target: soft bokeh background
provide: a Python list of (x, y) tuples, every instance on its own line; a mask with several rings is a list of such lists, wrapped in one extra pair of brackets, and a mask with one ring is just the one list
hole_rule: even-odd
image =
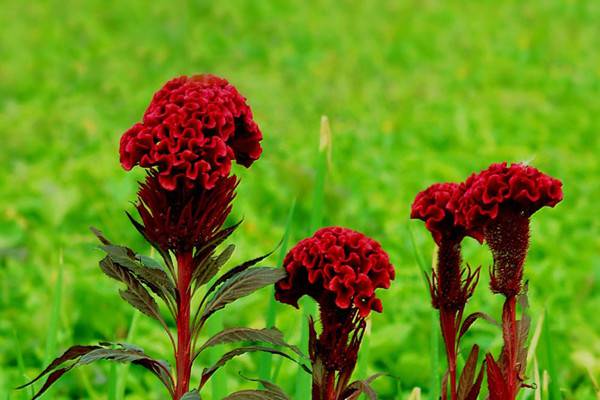
[[(102, 275), (96, 264), (101, 255), (87, 226), (96, 225), (115, 241), (149, 251), (125, 218), (124, 209), (131, 210), (141, 172), (125, 173), (118, 164), (118, 141), (121, 133), (140, 118), (153, 93), (172, 76), (210, 71), (228, 78), (248, 98), (264, 136), (264, 156), (249, 171), (236, 169), (242, 179), (232, 221), (243, 217), (245, 221), (233, 239), (238, 246), (234, 262), (265, 253), (280, 241), (292, 200), (298, 198), (292, 239), (296, 241), (309, 233), (306, 223), (311, 212), (320, 115), (330, 116), (333, 132), (333, 164), (326, 181), (324, 223), (350, 226), (374, 237), (386, 247), (398, 271), (393, 288), (382, 295), (386, 313), (372, 316), (372, 331), (363, 353), (362, 373), (385, 371), (397, 379), (383, 378), (375, 385), (382, 399), (405, 399), (413, 387), (422, 387), (424, 398), (430, 398), (432, 374), (430, 306), (408, 232), (413, 230), (418, 251), (428, 259), (434, 247), (422, 224), (408, 221), (409, 205), (417, 191), (436, 181), (457, 181), (497, 160), (526, 161), (564, 181), (565, 202), (535, 214), (527, 269), (534, 326), (547, 313), (536, 355), (540, 371), (565, 399), (593, 399), (600, 373), (600, 246), (598, 217), (600, 192), (600, 1), (365, 1), (269, 2), (263, 1), (199, 2), (7, 1), (0, 12), (0, 334), (0, 399), (26, 399), (28, 394), (12, 390), (70, 344), (125, 339), (135, 312), (117, 296), (118, 284)], [(47, 394), (46, 399), (106, 399), (112, 367), (102, 363), (72, 373)], [(269, 291), (264, 290), (226, 310), (223, 325), (263, 326)], [(131, 339), (156, 357), (170, 357), (159, 327), (142, 316)], [(165, 395), (150, 376), (132, 367), (126, 383), (126, 399), (163, 399)], [(228, 391), (249, 386), (237, 373), (256, 377), (256, 359), (244, 356), (219, 373)], [(276, 322), (290, 342), (298, 342), (300, 312), (280, 305)], [(464, 345), (478, 341), (486, 350), (499, 351), (499, 332), (486, 323), (478, 323)], [(498, 316), (502, 300), (488, 293), (486, 273), (470, 306)], [(489, 253), (470, 240), (464, 253), (470, 264), (490, 265)], [(296, 367), (284, 361), (278, 381), (292, 395)]]

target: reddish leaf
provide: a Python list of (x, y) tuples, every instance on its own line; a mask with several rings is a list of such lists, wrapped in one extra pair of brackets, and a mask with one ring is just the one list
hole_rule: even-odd
[(486, 365), (488, 381), (489, 397), (490, 400), (510, 400), (508, 396), (508, 389), (505, 381), (501, 371), (491, 354), (486, 354)]
[(476, 312), (467, 316), (464, 320), (461, 327), (458, 338), (459, 342), (462, 337), (478, 319), (484, 319), (494, 325), (499, 326), (498, 322), (486, 313), (480, 312)]
[(31, 385), (37, 381), (42, 377), (61, 365), (62, 364), (67, 361), (74, 360), (94, 350), (102, 348), (99, 346), (87, 346), (75, 345), (70, 348), (62, 354), (62, 355), (51, 362), (46, 369), (43, 370), (39, 375), (29, 382), (16, 388), (21, 389)]
[(479, 395), (483, 379), (484, 373), (484, 369), (486, 365), (486, 364), (485, 360), (479, 370), (478, 376), (475, 382), (471, 388), (465, 399), (466, 400), (477, 400), (477, 399)]
[(459, 381), (458, 388), (457, 392), (459, 400), (465, 400), (470, 390), (473, 385), (473, 381), (475, 377), (477, 367), (477, 363), (479, 351), (479, 347), (477, 345), (473, 345), (467, 360), (460, 376)]

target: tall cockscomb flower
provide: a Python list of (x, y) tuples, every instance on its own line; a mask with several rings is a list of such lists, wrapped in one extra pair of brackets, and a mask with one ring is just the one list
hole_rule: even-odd
[[(144, 367), (156, 375), (167, 389), (172, 399), (199, 400), (199, 392), (218, 368), (235, 355), (256, 351), (284, 354), (279, 350), (263, 346), (245, 346), (227, 354), (217, 363), (204, 369), (197, 388), (190, 391), (190, 381), (193, 362), (201, 352), (219, 343), (243, 341), (265, 342), (297, 352), (294, 347), (286, 345), (280, 332), (273, 328), (267, 329), (231, 328), (220, 332), (197, 348), (196, 343), (208, 318), (228, 304), (262, 287), (273, 284), (285, 276), (284, 269), (252, 267), (267, 256), (259, 257), (243, 263), (217, 278), (217, 273), (232, 253), (233, 244), (217, 254), (217, 248), (233, 231), (237, 225), (227, 228), (222, 227), (231, 211), (238, 180), (230, 171), (233, 160), (247, 168), (260, 156), (262, 135), (245, 100), (234, 87), (225, 80), (211, 75), (174, 78), (155, 94), (141, 121), (123, 134), (120, 143), (120, 160), (126, 171), (138, 165), (148, 170), (145, 181), (140, 185), (136, 207), (142, 222), (129, 215), (130, 220), (147, 241), (159, 251), (165, 266), (124, 246), (113, 245), (101, 232), (94, 230), (107, 256), (100, 262), (101, 269), (110, 277), (126, 285), (127, 289), (120, 292), (122, 298), (138, 310), (160, 322), (173, 346), (176, 369), (175, 378), (166, 363), (152, 359), (138, 348), (124, 345), (74, 346), (53, 362), (36, 380), (48, 374), (46, 383), (35, 397), (40, 395), (62, 375), (74, 367), (102, 359), (133, 363)], [(176, 325), (176, 339), (156, 302), (158, 298), (164, 302)], [(210, 281), (215, 282), (205, 291), (194, 314), (191, 307), (193, 295)], [(244, 394), (260, 395), (267, 391)]]
[(563, 198), (562, 183), (556, 179), (544, 174), (535, 168), (519, 163), (509, 166), (505, 163), (493, 164), (487, 169), (468, 178), (465, 184), (466, 188), (459, 202), (457, 219), (469, 228), (479, 227), (483, 229), (485, 240), (490, 248), (493, 256), (493, 266), (491, 270), (491, 290), (506, 297), (502, 320), (504, 343), (502, 354), (497, 363), (489, 354), (487, 358), (488, 382), (491, 400), (514, 400), (523, 384), (526, 352), (525, 345), (528, 329), (529, 319), (525, 315), (520, 321), (516, 321), (516, 310), (517, 296), (521, 294), (524, 298), (522, 279), (524, 264), (529, 244), (529, 222), (531, 215), (544, 206), (554, 207)]
[(262, 135), (244, 98), (228, 81), (213, 75), (206, 74), (188, 77), (184, 76), (170, 80), (155, 94), (143, 117), (142, 121), (132, 126), (122, 137), (120, 143), (120, 162), (127, 171), (137, 165), (157, 170), (159, 183), (167, 190), (173, 190), (180, 185), (193, 189), (200, 186), (206, 189), (212, 189), (218, 180), (230, 174), (232, 160), (248, 168), (262, 154), (260, 143)]
[(337, 400), (354, 398), (359, 395), (367, 383), (349, 382), (356, 364), (358, 352), (366, 325), (365, 319), (371, 311), (382, 312), (382, 302), (376, 297), (375, 290), (379, 288), (388, 288), (395, 276), (395, 272), (387, 254), (376, 241), (358, 232), (343, 227), (329, 227), (320, 229), (311, 237), (300, 241), (287, 255), (284, 260), (284, 267), (287, 272), (287, 277), (277, 282), (275, 294), (277, 300), (298, 307), (298, 300), (305, 295), (312, 297), (319, 305), (322, 330), (318, 337), (311, 319), (309, 348), (313, 377), (312, 399), (317, 400)]
[[(455, 183), (436, 183), (417, 195), (411, 209), (411, 218), (423, 220), (427, 228), (431, 233), (438, 247), (436, 265), (429, 279), (429, 283), (433, 306), (440, 312), (440, 325), (445, 345), (448, 364), (448, 379), (450, 383), (450, 399), (457, 400), (459, 392), (476, 397), (480, 388), (482, 376), (481, 371), (476, 382), (461, 379), (462, 385), (469, 385), (463, 388), (457, 388), (457, 367), (456, 362), (461, 336), (460, 330), (463, 325), (463, 314), (467, 301), (472, 295), (477, 284), (479, 276), (479, 269), (471, 271), (470, 267), (461, 268), (461, 243), (465, 236), (470, 236), (482, 241), (482, 233), (476, 226), (469, 229), (456, 221), (454, 207), (461, 195), (464, 187)], [(442, 386), (442, 398), (447, 399), (447, 386)], [(464, 369), (470, 368), (470, 376), (474, 376), (473, 372), (476, 366), (472, 363)], [(478, 348), (474, 347), (472, 351), (476, 361)]]

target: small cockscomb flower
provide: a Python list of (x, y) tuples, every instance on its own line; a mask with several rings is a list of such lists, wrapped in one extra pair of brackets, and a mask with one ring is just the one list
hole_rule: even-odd
[(366, 327), (366, 318), (372, 310), (381, 313), (383, 306), (374, 291), (379, 288), (388, 288), (395, 276), (395, 272), (387, 254), (376, 241), (358, 232), (343, 227), (329, 227), (318, 230), (312, 237), (302, 240), (288, 253), (284, 260), (284, 267), (288, 276), (275, 284), (275, 296), (278, 301), (298, 307), (298, 301), (302, 296), (307, 295), (315, 299), (319, 305), (322, 330), (318, 336), (311, 318), (309, 328), (309, 353), (313, 372), (312, 398), (316, 400), (334, 400), (352, 398), (358, 394), (357, 384), (350, 383), (350, 379), (356, 364), (359, 349)]
[(472, 175), (465, 183), (466, 189), (459, 202), (458, 220), (469, 228), (480, 227), (493, 254), (494, 262), (491, 279), (492, 291), (512, 297), (520, 292), (523, 273), (523, 266), (529, 245), (529, 217), (543, 206), (553, 207), (563, 199), (562, 185), (560, 181), (541, 172), (533, 167), (518, 163), (509, 166), (505, 163), (498, 163), (477, 174)]
[(207, 74), (189, 77), (185, 76), (173, 79), (165, 84), (154, 96), (143, 117), (142, 122), (136, 124), (123, 134), (120, 143), (120, 157), (123, 168), (129, 170), (137, 165), (158, 170), (159, 185), (168, 190), (175, 190), (179, 185), (190, 189), (198, 185), (206, 189), (212, 189), (218, 180), (230, 175), (232, 160), (248, 168), (261, 154), (261, 131), (253, 119), (252, 112), (245, 99), (233, 86), (224, 79)]
[(142, 220), (142, 224), (135, 224), (147, 240), (165, 252), (171, 251), (177, 254), (188, 252), (202, 248), (213, 241), (220, 231), (232, 208), (232, 204), (238, 182), (237, 178), (233, 175), (220, 180), (214, 188), (207, 190), (200, 186), (190, 189), (182, 187), (171, 191), (165, 189), (161, 186), (159, 174), (154, 171), (149, 173), (144, 182), (140, 184), (136, 208)]
[(395, 272), (387, 254), (376, 241), (358, 232), (343, 227), (329, 227), (318, 230), (312, 237), (302, 240), (285, 256), (284, 267), (289, 275), (276, 285), (276, 298), (280, 301), (297, 307), (297, 300), (304, 295), (312, 296), (322, 307), (335, 307), (341, 309), (357, 308), (361, 317), (366, 317), (371, 311), (382, 312), (382, 304), (375, 294), (377, 288), (389, 288), (390, 282), (395, 276)]
[(436, 183), (421, 192), (416, 196), (411, 208), (411, 218), (423, 220), (427, 228), (431, 233), (435, 241), (439, 245), (445, 239), (459, 240), (466, 236), (471, 236), (480, 241), (483, 239), (481, 230), (475, 229), (467, 230), (464, 225), (456, 222), (455, 215), (455, 210), (456, 204), (462, 193), (463, 187), (456, 183)]

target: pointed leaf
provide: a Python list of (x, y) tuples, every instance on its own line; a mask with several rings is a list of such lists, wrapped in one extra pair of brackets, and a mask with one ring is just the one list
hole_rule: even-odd
[(484, 361), (480, 368), (477, 378), (475, 382), (472, 386), (468, 394), (467, 395), (465, 400), (477, 400), (480, 392), (483, 380), (484, 372), (486, 366), (486, 362)]
[(268, 381), (261, 379), (255, 379), (244, 377), (244, 376), (240, 374), (244, 379), (255, 382), (261, 383), (266, 390), (267, 392), (271, 392), (280, 396), (277, 398), (279, 398), (288, 400), (289, 398), (288, 397), (282, 389), (278, 386)]
[(120, 290), (119, 293), (123, 299), (141, 312), (150, 317), (157, 320), (160, 320), (159, 315), (159, 311), (158, 306), (154, 299), (141, 285), (132, 288), (131, 286), (124, 290)]
[(202, 286), (213, 278), (219, 270), (229, 259), (233, 253), (235, 246), (233, 245), (229, 245), (216, 257), (208, 257), (205, 263), (203, 263), (195, 270), (193, 274), (192, 279), (197, 286)]
[(225, 397), (223, 400), (289, 400), (289, 397), (283, 396), (279, 393), (267, 390), (243, 390), (231, 394)]
[(301, 351), (296, 347), (285, 342), (283, 335), (279, 330), (274, 328), (264, 329), (240, 328), (229, 328), (218, 333), (209, 339), (198, 349), (197, 354), (198, 354), (210, 347), (222, 344), (243, 341), (264, 342), (279, 346), (285, 347), (290, 349), (303, 358), (304, 356)]
[(352, 390), (348, 398), (353, 399), (358, 399), (359, 394), (365, 394), (369, 400), (377, 400), (377, 395), (373, 389), (368, 382), (360, 380), (361, 381), (356, 381), (352, 383), (348, 386), (348, 389)]
[(493, 324), (494, 325), (499, 326), (498, 322), (493, 318), (487, 314), (482, 312), (476, 312), (467, 316), (462, 323), (458, 338), (459, 341), (462, 337), (476, 321), (478, 319), (483, 319)]
[(472, 386), (476, 371), (479, 352), (479, 346), (473, 345), (459, 379), (458, 390), (458, 400), (465, 400)]
[(197, 390), (193, 390), (183, 395), (180, 399), (181, 400), (201, 400), (201, 398)]
[(490, 400), (503, 400), (508, 399), (508, 390), (501, 371), (495, 360), (493, 358), (491, 354), (486, 354), (486, 365), (488, 381), (489, 397)]
[(58, 369), (52, 372), (48, 377), (44, 384), (37, 392), (32, 399), (33, 400), (37, 399), (51, 387), (53, 383), (54, 383), (59, 379), (66, 373), (72, 369), (75, 365), (67, 367)]
[(251, 352), (265, 352), (278, 355), (288, 359), (300, 365), (306, 372), (311, 373), (310, 369), (284, 352), (273, 348), (262, 346), (248, 346), (244, 347), (240, 347), (226, 353), (214, 364), (210, 367), (203, 370), (200, 386), (200, 389), (212, 375), (221, 367), (233, 358)]
[(215, 312), (223, 308), (228, 304), (238, 299), (248, 295), (265, 286), (273, 284), (286, 276), (285, 270), (278, 268), (257, 267), (241, 271), (225, 281), (206, 305), (201, 316), (200, 321), (204, 321)]
[(61, 365), (67, 361), (75, 360), (84, 355), (94, 350), (102, 348), (99, 346), (86, 346), (76, 345), (71, 347), (67, 350), (59, 357), (52, 361), (39, 375), (29, 382), (16, 388), (17, 389), (21, 389), (31, 385), (37, 381), (42, 377)]
[(235, 267), (228, 271), (217, 279), (213, 285), (209, 288), (202, 301), (201, 304), (203, 304), (210, 294), (216, 290), (219, 286), (238, 274), (255, 265), (268, 257), (272, 254), (274, 250), (265, 255), (252, 259), (241, 264)]

